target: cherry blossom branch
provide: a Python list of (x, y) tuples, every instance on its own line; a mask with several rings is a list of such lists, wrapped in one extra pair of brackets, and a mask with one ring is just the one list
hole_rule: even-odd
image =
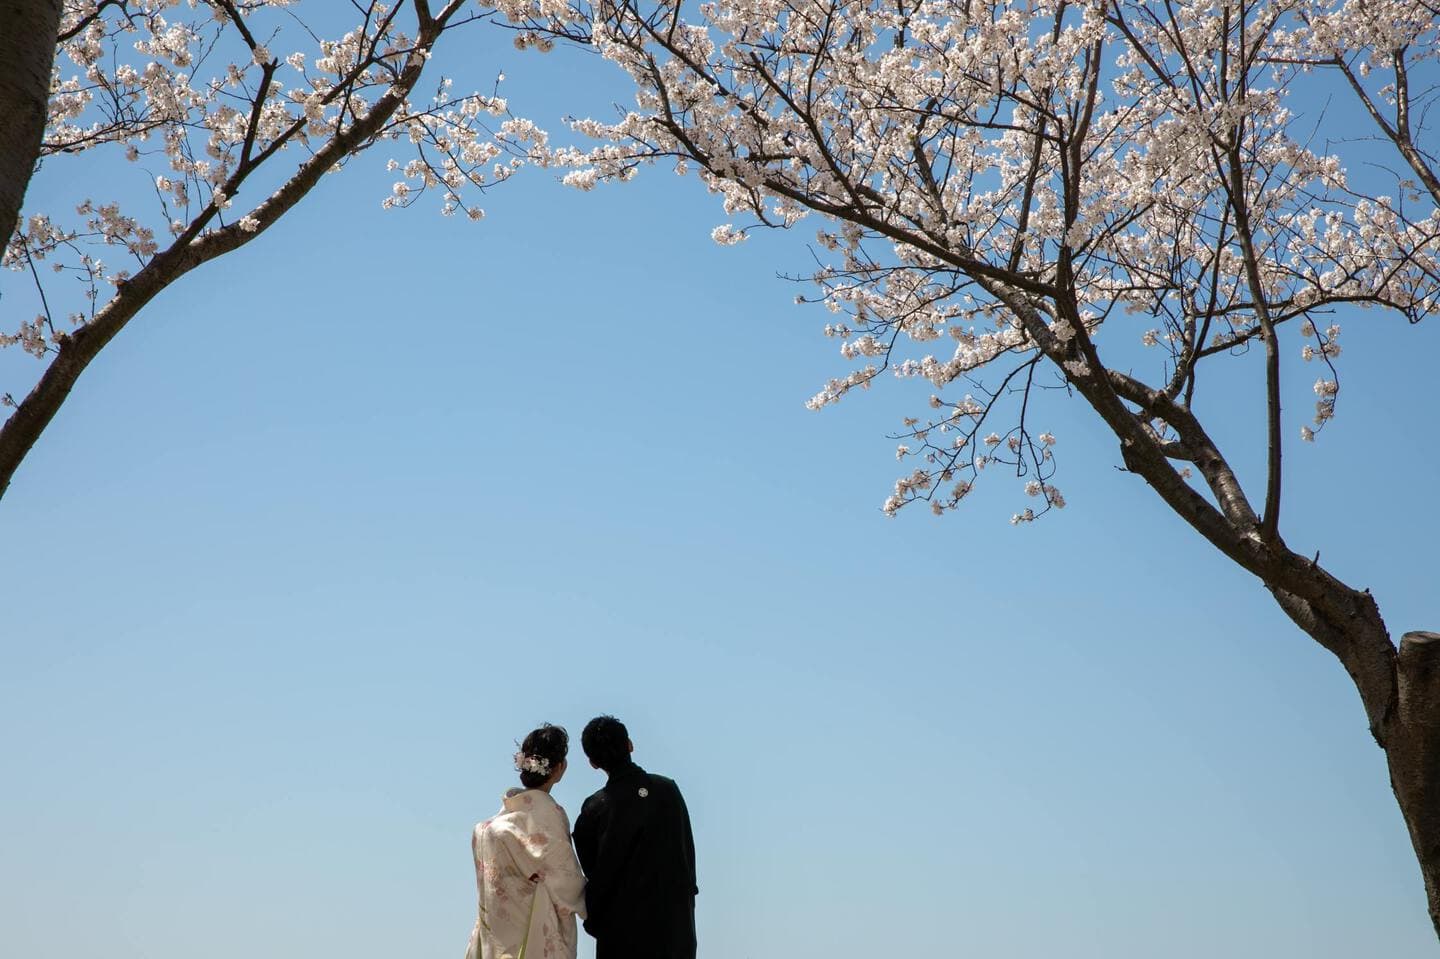
[(85, 31), (91, 24), (100, 20), (103, 16), (105, 10), (112, 6), (118, 8), (124, 16), (129, 16), (127, 0), (100, 0), (93, 9), (79, 18), (69, 27), (58, 34), (56, 42), (62, 44), (71, 40)]
[(253, 52), (258, 51), (260, 46), (248, 28), (242, 15), (231, 0), (213, 0), (229, 17), (235, 25), (247, 47)]
[[(1227, 195), (1234, 218), (1236, 236), (1241, 247), (1246, 278), (1252, 294), (1265, 348), (1267, 448), (1267, 475), (1265, 505), (1260, 530), (1262, 537), (1270, 541), (1277, 540), (1282, 487), (1282, 455), (1280, 362), (1276, 328), (1271, 319), (1251, 225), (1244, 167), (1240, 154), (1243, 126), (1236, 126), (1224, 153), (1229, 177)], [(1240, 69), (1242, 85), (1249, 65), (1243, 65)], [(1239, 95), (1243, 97), (1243, 85)]]
[[(116, 237), (135, 236), (130, 245), (142, 264), (136, 275), (101, 276), (98, 263), (82, 257), (93, 283), (106, 278), (115, 285), (115, 295), (75, 331), (67, 334), (50, 327), (47, 348), (55, 354), (36, 384), (0, 429), (0, 497), (5, 492), (15, 471), (58, 410), (80, 375), (101, 351), (161, 290), (196, 268), (255, 239), (306, 196), (324, 174), (383, 135), (393, 118), (412, 114), (408, 98), (421, 77), (433, 47), (463, 5), (463, 0), (449, 0), (437, 14), (427, 11), (415, 42), (400, 53), (379, 46), (399, 7), (386, 11), (374, 27), (375, 35), (333, 85), (315, 96), (312, 111), (331, 103), (348, 103), (372, 67), (402, 55), (404, 63), (377, 101), (361, 114), (341, 111), (324, 143), (314, 150), (282, 186), (235, 223), (211, 227), (253, 173), (292, 141), (316, 126), (315, 116), (302, 116), (262, 135), (262, 128), (273, 123), (271, 88), (278, 61), (262, 54), (233, 4), (225, 4), (260, 66), (259, 81), (250, 100), (234, 165), (206, 202), (166, 249), (141, 255), (148, 245), (147, 231), (107, 207), (97, 215), (106, 220), (102, 232), (108, 244)], [(73, 242), (80, 234), (55, 234), (49, 245)], [(42, 221), (39, 236), (50, 237), (55, 231)], [(20, 249), (29, 260), (29, 240), (24, 238)], [(41, 289), (47, 323), (50, 313)]]
[[(1115, 393), (1093, 336), (1115, 317), (1148, 310), (1175, 331), (1162, 395), (1194, 403), (1200, 361), (1259, 339), (1267, 346), (1267, 496), (1258, 529), (1224, 459), (1169, 439), (1141, 414), (1124, 442), (1149, 442), (1163, 459), (1206, 460), (1211, 492), (1243, 535), (1277, 539), (1283, 476), (1278, 327), (1341, 302), (1373, 302), (1414, 315), (1435, 275), (1427, 250), (1429, 223), (1404, 221), (1402, 245), (1338, 234), (1326, 212), (1324, 243), (1299, 219), (1303, 210), (1352, 210), (1380, 223), (1391, 211), (1344, 204), (1343, 183), (1320, 158), (1286, 138), (1275, 90), (1251, 90), (1249, 78), (1269, 54), (1281, 15), (1273, 3), (1207, 9), (1110, 2), (1103, 13), (1119, 50), (1133, 56), (1134, 67), (1120, 76), (1102, 69), (1104, 33), (1083, 25), (1079, 6), (1046, 11), (1052, 44), (1083, 36), (1037, 84), (1003, 48), (959, 62), (947, 31), (945, 44), (928, 47), (922, 14), (895, 9), (898, 20), (875, 20), (839, 0), (786, 3), (787, 27), (766, 23), (766, 14), (711, 13), (710, 36), (729, 36), (725, 47), (700, 41), (671, 4), (643, 12), (634, 0), (606, 5), (595, 31), (608, 55), (627, 66), (655, 109), (596, 136), (627, 140), (631, 148), (597, 150), (599, 176), (624, 179), (637, 163), (674, 155), (698, 165), (731, 212), (746, 211), (758, 225), (786, 227), (808, 210), (847, 225), (827, 242), (846, 267), (822, 269), (827, 302), (857, 316), (855, 331), (843, 326), (846, 356), (880, 357), (888, 369), (902, 333), (929, 340), (949, 322), (991, 314), (988, 307), (959, 307), (944, 299), (956, 285), (932, 272), (944, 269), (978, 282), (1004, 314), (1026, 309), (1056, 334), (1049, 345), (1030, 322), (1011, 330), (995, 319), (1007, 346), (974, 353), (959, 328), (950, 328), (962, 345), (954, 359), (895, 360), (895, 371), (944, 385), (1012, 349), (1041, 349), (1072, 385)], [(854, 42), (895, 47), (913, 60), (947, 51), (923, 77), (945, 78), (918, 98), (901, 70), (876, 83), (852, 69)], [(1180, 157), (1211, 154), (1213, 171), (1174, 161), (1147, 168), (1150, 193), (1117, 189), (1137, 156), (1169, 148)], [(872, 364), (829, 385), (812, 403), (822, 405), (875, 378)], [(861, 252), (871, 240), (892, 241), (900, 271), (882, 269)], [(976, 30), (990, 30), (1010, 6), (995, 2), (974, 10)], [(1097, 109), (1102, 78), (1133, 99)], [(550, 27), (553, 36), (585, 34), (578, 14)], [(742, 241), (749, 227), (716, 229), (720, 242)], [(1193, 17), (1212, 21), (1217, 44), (1189, 23)], [(1014, 38), (1016, 43), (1037, 44), (1033, 26)], [(570, 175), (588, 189), (595, 175)], [(545, 31), (544, 18), (524, 24)]]
[(1409, 116), (1408, 81), (1402, 50), (1395, 53), (1393, 61), (1396, 80), (1396, 121), (1393, 125), (1380, 110), (1378, 105), (1348, 64), (1340, 56), (1326, 62), (1338, 68), (1356, 94), (1358, 99), (1383, 133), (1393, 144), (1436, 202), (1440, 204), (1440, 178), (1415, 145), (1410, 129)]

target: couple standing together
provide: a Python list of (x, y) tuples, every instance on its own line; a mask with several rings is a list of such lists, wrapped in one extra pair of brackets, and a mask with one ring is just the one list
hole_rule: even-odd
[(633, 747), (625, 726), (611, 715), (591, 719), (582, 732), (582, 748), (591, 765), (607, 774), (608, 783), (584, 802), (572, 835), (567, 814), (549, 794), (566, 772), (569, 737), (563, 728), (547, 724), (527, 735), (514, 759), (522, 786), (506, 791), (501, 812), (476, 826), (472, 841), (479, 896), (479, 914), (465, 959), (575, 959), (577, 946), (576, 914), (596, 941), (596, 959), (695, 959), (694, 903), (697, 889), (693, 840), (687, 808), (674, 781), (643, 771), (631, 758)]

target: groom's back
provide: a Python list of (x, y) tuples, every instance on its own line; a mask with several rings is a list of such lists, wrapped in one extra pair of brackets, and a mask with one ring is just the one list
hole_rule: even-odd
[(584, 802), (574, 828), (575, 848), (587, 877), (585, 929), (597, 939), (597, 959), (693, 959), (696, 953), (693, 900), (697, 892), (694, 847), (688, 812), (681, 791), (671, 779), (646, 772), (627, 758), (611, 764), (608, 783)]

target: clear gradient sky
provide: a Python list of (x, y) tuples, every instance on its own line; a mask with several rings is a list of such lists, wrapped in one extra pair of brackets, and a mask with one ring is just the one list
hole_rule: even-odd
[[(628, 722), (641, 764), (677, 779), (691, 804), (699, 855), (701, 956), (710, 959), (904, 956), (1105, 959), (1422, 957), (1437, 952), (1412, 852), (1357, 697), (1340, 666), (1285, 619), (1262, 588), (1182, 526), (1138, 480), (1119, 471), (1115, 445), (1081, 404), (1047, 403), (1068, 509), (1013, 529), (1019, 484), (987, 481), (962, 511), (939, 520), (916, 508), (888, 521), (878, 510), (898, 469), (887, 434), (924, 404), (925, 388), (894, 382), (816, 414), (802, 402), (845, 365), (780, 272), (803, 272), (815, 224), (722, 249), (708, 235), (725, 217), (697, 183), (657, 169), (626, 186), (579, 195), (533, 170), (487, 198), (483, 224), (379, 209), (389, 181), (380, 151), (359, 160), (253, 245), (186, 278), (156, 301), (89, 371), (0, 504), (1, 954), (19, 959), (459, 958), (474, 917), (469, 829), (498, 808), (516, 739), (542, 720), (569, 726), (578, 754), (556, 796), (572, 813), (601, 780), (578, 755), (579, 728), (602, 710)], [(1284, 534), (1349, 581), (1371, 587), (1394, 630), (1437, 628), (1434, 368), (1440, 329), (1362, 313), (1345, 323), (1341, 412), (1315, 445), (1292, 444)], [(597, 112), (624, 92), (594, 58), (540, 59), (479, 35), (476, 73), (457, 68), (457, 86), (485, 86), (502, 69), (513, 108), (558, 130), (561, 111)], [(1258, 355), (1233, 365), (1225, 432), (1260, 455)], [(120, 165), (92, 193), (141, 197), (150, 173)], [(1315, 370), (1291, 365), (1292, 436), (1304, 420)], [(32, 209), (73, 196), (58, 164), (34, 185)], [(32, 361), (5, 350), (0, 376)]]

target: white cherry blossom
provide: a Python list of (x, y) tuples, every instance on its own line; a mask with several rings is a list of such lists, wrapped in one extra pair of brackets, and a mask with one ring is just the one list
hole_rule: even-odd
[[(0, 347), (17, 346), (44, 362), (37, 381), (0, 426), (0, 494), (73, 383), (98, 350), (161, 289), (198, 266), (256, 239), (304, 197), (323, 174), (340, 169), (350, 158), (380, 144), (408, 156), (391, 162), (401, 174), (384, 206), (409, 206), (433, 194), (442, 213), (482, 218), (475, 196), (510, 177), (547, 143), (545, 131), (512, 114), (498, 91), (459, 93), (448, 78), (434, 77), (429, 58), (437, 46), (460, 43), (464, 25), (494, 14), (476, 0), (405, 0), (329, 6), (316, 0), (64, 0), (41, 155), (47, 170), (81, 153), (104, 154), (110, 163), (143, 165), (154, 181), (154, 202), (125, 209), (101, 194), (103, 183), (73, 181), (78, 193), (71, 208), (26, 211), (3, 256), (3, 265), (32, 279), (43, 313), (0, 318)], [(317, 24), (347, 22), (335, 34), (306, 24), (307, 15)], [(46, 281), (55, 274), (77, 283)]]
[[(728, 221), (711, 235), (728, 246), (761, 227), (786, 228), (819, 217), (818, 251), (831, 257), (813, 276), (825, 308), (848, 319), (825, 327), (855, 369), (831, 378), (807, 405), (819, 409), (873, 384), (880, 372), (927, 382), (933, 437), (951, 420), (947, 388), (976, 378), (987, 385), (984, 420), (1010, 419), (1001, 432), (1019, 445), (1021, 482), (1045, 481), (1055, 461), (1038, 453), (1022, 414), (1038, 383), (1065, 382), (1093, 403), (1114, 403), (1112, 354), (1125, 369), (1123, 342), (1104, 336), (1107, 326), (1136, 323), (1134, 336), (1156, 353), (1157, 388), (1166, 402), (1190, 403), (1198, 369), (1251, 349), (1269, 350), (1294, 327), (1322, 341), (1304, 356), (1334, 362), (1341, 350), (1310, 318), (1354, 302), (1376, 305), (1418, 321), (1440, 297), (1440, 192), (1422, 155), (1395, 141), (1417, 176), (1392, 192), (1358, 193), (1337, 140), (1325, 151), (1311, 134), (1300, 78), (1339, 59), (1394, 74), (1397, 42), (1413, 68), (1434, 59), (1435, 23), (1414, 4), (1360, 2), (1181, 3), (1164, 7), (1134, 2), (861, 3), (854, 0), (726, 0), (685, 7), (667, 3), (504, 0), (497, 6), (526, 36), (582, 39), (629, 73), (636, 87), (635, 105), (615, 120), (579, 119), (573, 129), (599, 145), (550, 149), (545, 161), (572, 169), (565, 181), (587, 190), (662, 159), (695, 174), (719, 199)], [(1183, 430), (1164, 446), (1174, 481), (1193, 450)], [(932, 438), (915, 450), (954, 470), (971, 466)], [(1132, 380), (1118, 398), (1134, 415), (1143, 381)], [(1393, 90), (1366, 87), (1377, 105), (1393, 102)], [(937, 487), (907, 488), (917, 500), (937, 497)], [(1283, 396), (1275, 360), (1267, 373)], [(1282, 433), (1267, 431), (1277, 457)]]
[[(544, 162), (589, 173), (578, 185), (627, 180), (643, 164), (673, 164), (717, 196), (723, 241), (756, 229), (804, 226), (819, 264), (812, 275), (826, 328), (843, 365), (808, 402), (817, 410), (884, 381), (913, 385), (919, 414), (896, 436), (901, 461), (923, 465), (898, 479), (880, 507), (889, 516), (920, 500), (936, 513), (955, 509), (982, 473), (1031, 493), (1011, 521), (1024, 526), (1066, 502), (1054, 485), (1055, 450), (1033, 432), (1049, 402), (1079, 398), (1112, 435), (1120, 464), (1205, 540), (1262, 582), (1289, 618), (1345, 663), (1387, 760), (1440, 931), (1440, 767), (1440, 662), (1412, 643), (1405, 671), (1374, 599), (1286, 543), (1281, 516), (1286, 473), (1308, 464), (1294, 435), (1309, 377), (1293, 378), (1282, 360), (1305, 343), (1311, 363), (1323, 364), (1308, 441), (1338, 413), (1342, 357), (1335, 333), (1322, 332), (1336, 312), (1368, 307), (1403, 324), (1424, 321), (1440, 302), (1440, 177), (1436, 177), (1432, 99), (1440, 84), (1440, 36), (1434, 4), (1402, 0), (1079, 0), (709, 0), (687, 5), (668, 0), (496, 0), (531, 46), (549, 37), (587, 43), (630, 75), (635, 100), (611, 118), (578, 120), (573, 130), (590, 145), (555, 147)], [(1217, 436), (1202, 419), (1207, 396), (1253, 377), (1260, 429)], [(1325, 103), (1337, 97), (1365, 119), (1337, 132)], [(1243, 477), (1235, 463), (1263, 464)]]

